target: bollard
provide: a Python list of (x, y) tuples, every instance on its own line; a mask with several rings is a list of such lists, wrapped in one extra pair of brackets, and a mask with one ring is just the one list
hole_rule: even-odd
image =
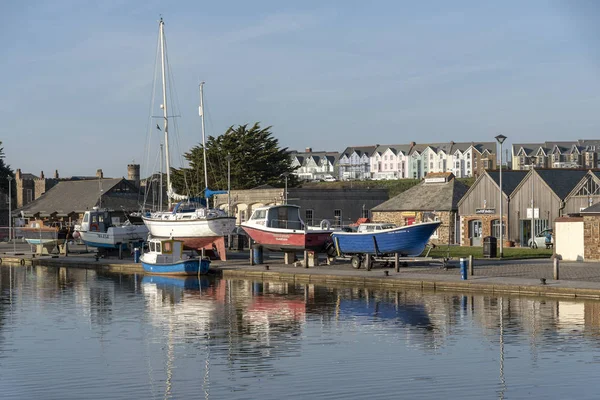
[(554, 278), (555, 280), (559, 280), (559, 260), (558, 258), (554, 258)]
[(400, 263), (399, 258), (399, 253), (395, 253), (394, 256), (395, 268), (395, 272), (399, 272), (399, 267)]
[(254, 251), (253, 257), (255, 265), (256, 264), (262, 264), (263, 262), (263, 247), (260, 245), (255, 244), (253, 247), (253, 253)]
[(134, 263), (136, 263), (136, 264), (140, 262), (140, 249), (136, 247), (135, 249), (134, 247)]
[(463, 258), (460, 258), (460, 269), (461, 279), (463, 280), (467, 280), (467, 259)]
[(473, 256), (471, 255), (469, 255), (468, 262), (469, 275), (472, 276), (474, 275), (473, 266)]

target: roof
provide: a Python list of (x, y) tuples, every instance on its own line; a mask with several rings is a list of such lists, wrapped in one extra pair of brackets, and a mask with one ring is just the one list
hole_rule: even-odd
[[(525, 177), (528, 173), (528, 171), (511, 171), (507, 170), (502, 172), (502, 191), (508, 196), (510, 196)], [(485, 171), (494, 182), (500, 187), (499, 178), (499, 171)]]
[(378, 212), (393, 211), (450, 211), (458, 209), (458, 202), (464, 195), (468, 189), (466, 185), (456, 179), (452, 179), (448, 182), (442, 183), (427, 183), (424, 181), (403, 192), (389, 200), (373, 208), (372, 211)]
[(600, 212), (600, 203), (597, 203), (581, 211), (580, 214), (599, 214)]
[[(46, 214), (58, 213), (60, 215), (67, 215), (73, 212), (81, 213), (96, 206), (100, 206), (115, 210), (123, 209), (127, 211), (139, 210), (141, 198), (138, 201), (138, 189), (124, 178), (112, 178), (114, 179), (66, 181), (61, 181), (37, 199), (19, 209), (15, 210), (15, 213), (23, 211), (24, 213), (31, 214), (41, 213)], [(113, 189), (122, 182), (124, 182), (133, 190), (128, 193), (114, 193)], [(100, 189), (102, 189), (102, 200), (100, 205)]]
[(564, 200), (574, 188), (588, 172), (587, 170), (561, 169), (536, 169), (535, 171), (540, 177), (562, 201)]
[(373, 145), (369, 146), (362, 146), (348, 147), (339, 155), (341, 156), (345, 155), (347, 156), (351, 156), (355, 151), (357, 155), (361, 156), (365, 155), (370, 156), (373, 152), (378, 146), (376, 145)]

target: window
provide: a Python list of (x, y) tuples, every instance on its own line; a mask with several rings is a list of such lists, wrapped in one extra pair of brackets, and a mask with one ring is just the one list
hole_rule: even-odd
[(26, 189), (25, 194), (25, 203), (29, 203), (33, 201), (33, 193), (32, 189)]
[(342, 211), (341, 209), (338, 209), (334, 210), (334, 226), (339, 227), (341, 227), (342, 223)]
[(246, 212), (245, 210), (241, 210), (240, 213), (240, 220), (241, 222), (245, 222), (246, 220)]
[(364, 208), (363, 208), (361, 212), (361, 218), (369, 218), (369, 210)]
[(305, 210), (305, 219), (306, 224), (310, 226), (313, 226), (313, 211), (312, 209), (309, 209)]
[[(492, 221), (492, 236), (493, 236), (500, 240), (500, 220), (498, 219)], [(503, 226), (504, 233), (506, 236), (506, 228), (504, 223)]]

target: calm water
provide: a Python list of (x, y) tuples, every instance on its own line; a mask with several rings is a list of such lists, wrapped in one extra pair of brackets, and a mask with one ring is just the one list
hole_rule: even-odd
[(258, 399), (439, 398), (462, 399), (517, 398), (598, 399), (597, 378), (600, 372), (600, 303), (502, 297), (424, 293), (417, 291), (387, 291), (237, 280), (158, 278), (97, 273), (93, 271), (39, 267), (0, 267), (0, 398), (5, 399), (202, 399)]

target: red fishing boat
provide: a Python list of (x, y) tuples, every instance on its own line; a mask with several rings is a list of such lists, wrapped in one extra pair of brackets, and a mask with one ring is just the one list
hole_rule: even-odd
[(243, 222), (241, 226), (254, 242), (258, 243), (268, 250), (275, 251), (297, 251), (308, 250), (320, 252), (325, 250), (325, 245), (331, 241), (331, 233), (335, 230), (328, 220), (322, 220), (319, 226), (308, 226), (300, 217), (300, 207), (295, 205), (273, 205), (256, 208), (248, 221)]

